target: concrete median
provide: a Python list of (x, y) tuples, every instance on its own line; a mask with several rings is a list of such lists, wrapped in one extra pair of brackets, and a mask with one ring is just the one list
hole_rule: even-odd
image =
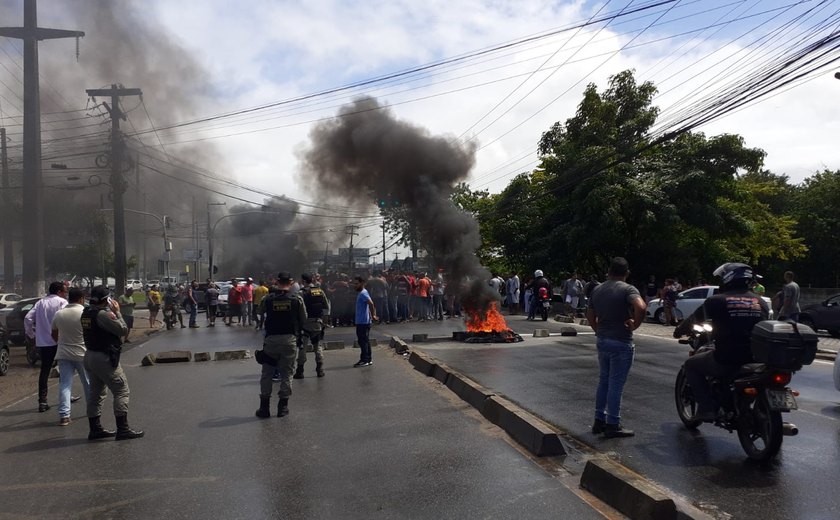
[(592, 459), (587, 462), (581, 479), (580, 486), (633, 520), (675, 520), (678, 516), (675, 502), (661, 491), (639, 475), (612, 461), (603, 459)]

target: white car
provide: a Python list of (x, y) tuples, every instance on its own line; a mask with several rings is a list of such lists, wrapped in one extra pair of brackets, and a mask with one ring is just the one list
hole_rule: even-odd
[(132, 289), (135, 291), (139, 291), (143, 289), (143, 283), (139, 280), (133, 279), (129, 279), (126, 283), (126, 289)]
[[(719, 286), (699, 286), (680, 292), (677, 297), (676, 306), (673, 310), (674, 317), (677, 321), (681, 320), (690, 315), (709, 297), (719, 292)], [(663, 302), (660, 298), (654, 298), (648, 304), (646, 315), (648, 319), (661, 324), (665, 324), (665, 318)], [(770, 298), (762, 296), (762, 298), (767, 304), (770, 309), (770, 317), (772, 320), (773, 314)]]
[(19, 295), (14, 293), (0, 293), (0, 309), (7, 308), (11, 308), (16, 302), (21, 300), (23, 298)]

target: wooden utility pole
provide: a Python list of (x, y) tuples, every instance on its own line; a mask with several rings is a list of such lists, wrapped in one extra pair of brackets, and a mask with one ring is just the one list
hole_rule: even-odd
[(23, 219), (22, 245), (23, 249), (23, 262), (22, 267), (23, 283), (22, 292), (25, 297), (41, 296), (45, 291), (44, 254), (45, 248), (42, 193), (40, 110), (38, 51), (38, 41), (42, 40), (84, 36), (85, 32), (43, 28), (37, 27), (37, 7), (36, 0), (24, 0), (24, 27), (0, 27), (0, 36), (23, 40), (24, 52), (24, 112), (23, 145), (23, 173), (22, 184), (23, 206), (28, 216)]
[(113, 196), (114, 216), (114, 251), (115, 291), (117, 295), (122, 295), (126, 287), (126, 275), (127, 267), (126, 262), (125, 209), (123, 196), (126, 190), (126, 182), (122, 170), (123, 166), (124, 146), (120, 132), (120, 120), (127, 119), (119, 106), (119, 98), (126, 96), (142, 96), (142, 90), (135, 88), (123, 88), (113, 84), (110, 89), (89, 89), (85, 92), (92, 97), (101, 96), (111, 96), (111, 105), (103, 103), (110, 115), (112, 124), (111, 143), (111, 155), (110, 159), (111, 171), (110, 182)]
[(4, 245), (4, 292), (15, 292), (15, 275), (14, 264), (13, 233), (10, 216), (11, 216), (11, 199), (6, 138), (6, 128), (0, 128), (0, 157), (2, 165), (2, 193), (3, 211), (0, 217), (3, 221), (2, 226)]

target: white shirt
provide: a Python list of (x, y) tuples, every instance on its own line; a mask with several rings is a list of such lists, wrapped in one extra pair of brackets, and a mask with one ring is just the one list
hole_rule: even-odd
[(57, 353), (55, 359), (60, 360), (83, 361), (86, 350), (81, 323), (81, 315), (84, 309), (83, 305), (76, 303), (71, 303), (63, 309), (57, 311), (53, 318), (52, 325), (52, 330), (58, 331), (58, 342)]
[(25, 331), (27, 336), (35, 339), (35, 343), (37, 347), (55, 346), (56, 342), (52, 338), (51, 334), (52, 328), (52, 320), (56, 312), (66, 306), (68, 301), (56, 294), (50, 294), (39, 300), (31, 310), (26, 315), (24, 321)]

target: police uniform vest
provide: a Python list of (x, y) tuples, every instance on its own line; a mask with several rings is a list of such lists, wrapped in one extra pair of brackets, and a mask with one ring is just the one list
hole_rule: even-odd
[(306, 287), (301, 291), (303, 299), (307, 312), (308, 318), (319, 318), (323, 316), (326, 304), (325, 299), (326, 299), (324, 291), (318, 287)]
[(97, 321), (97, 317), (100, 312), (104, 312), (103, 309), (88, 307), (83, 310), (81, 317), (81, 323), (85, 345), (88, 350), (99, 352), (110, 353), (111, 347), (120, 347), (121, 341), (118, 336), (100, 327)]
[(265, 326), (266, 335), (292, 335), (298, 333), (302, 324), (299, 323), (299, 307), (301, 303), (299, 299), (290, 295), (285, 291), (280, 291), (268, 295), (263, 301), (266, 313)]

